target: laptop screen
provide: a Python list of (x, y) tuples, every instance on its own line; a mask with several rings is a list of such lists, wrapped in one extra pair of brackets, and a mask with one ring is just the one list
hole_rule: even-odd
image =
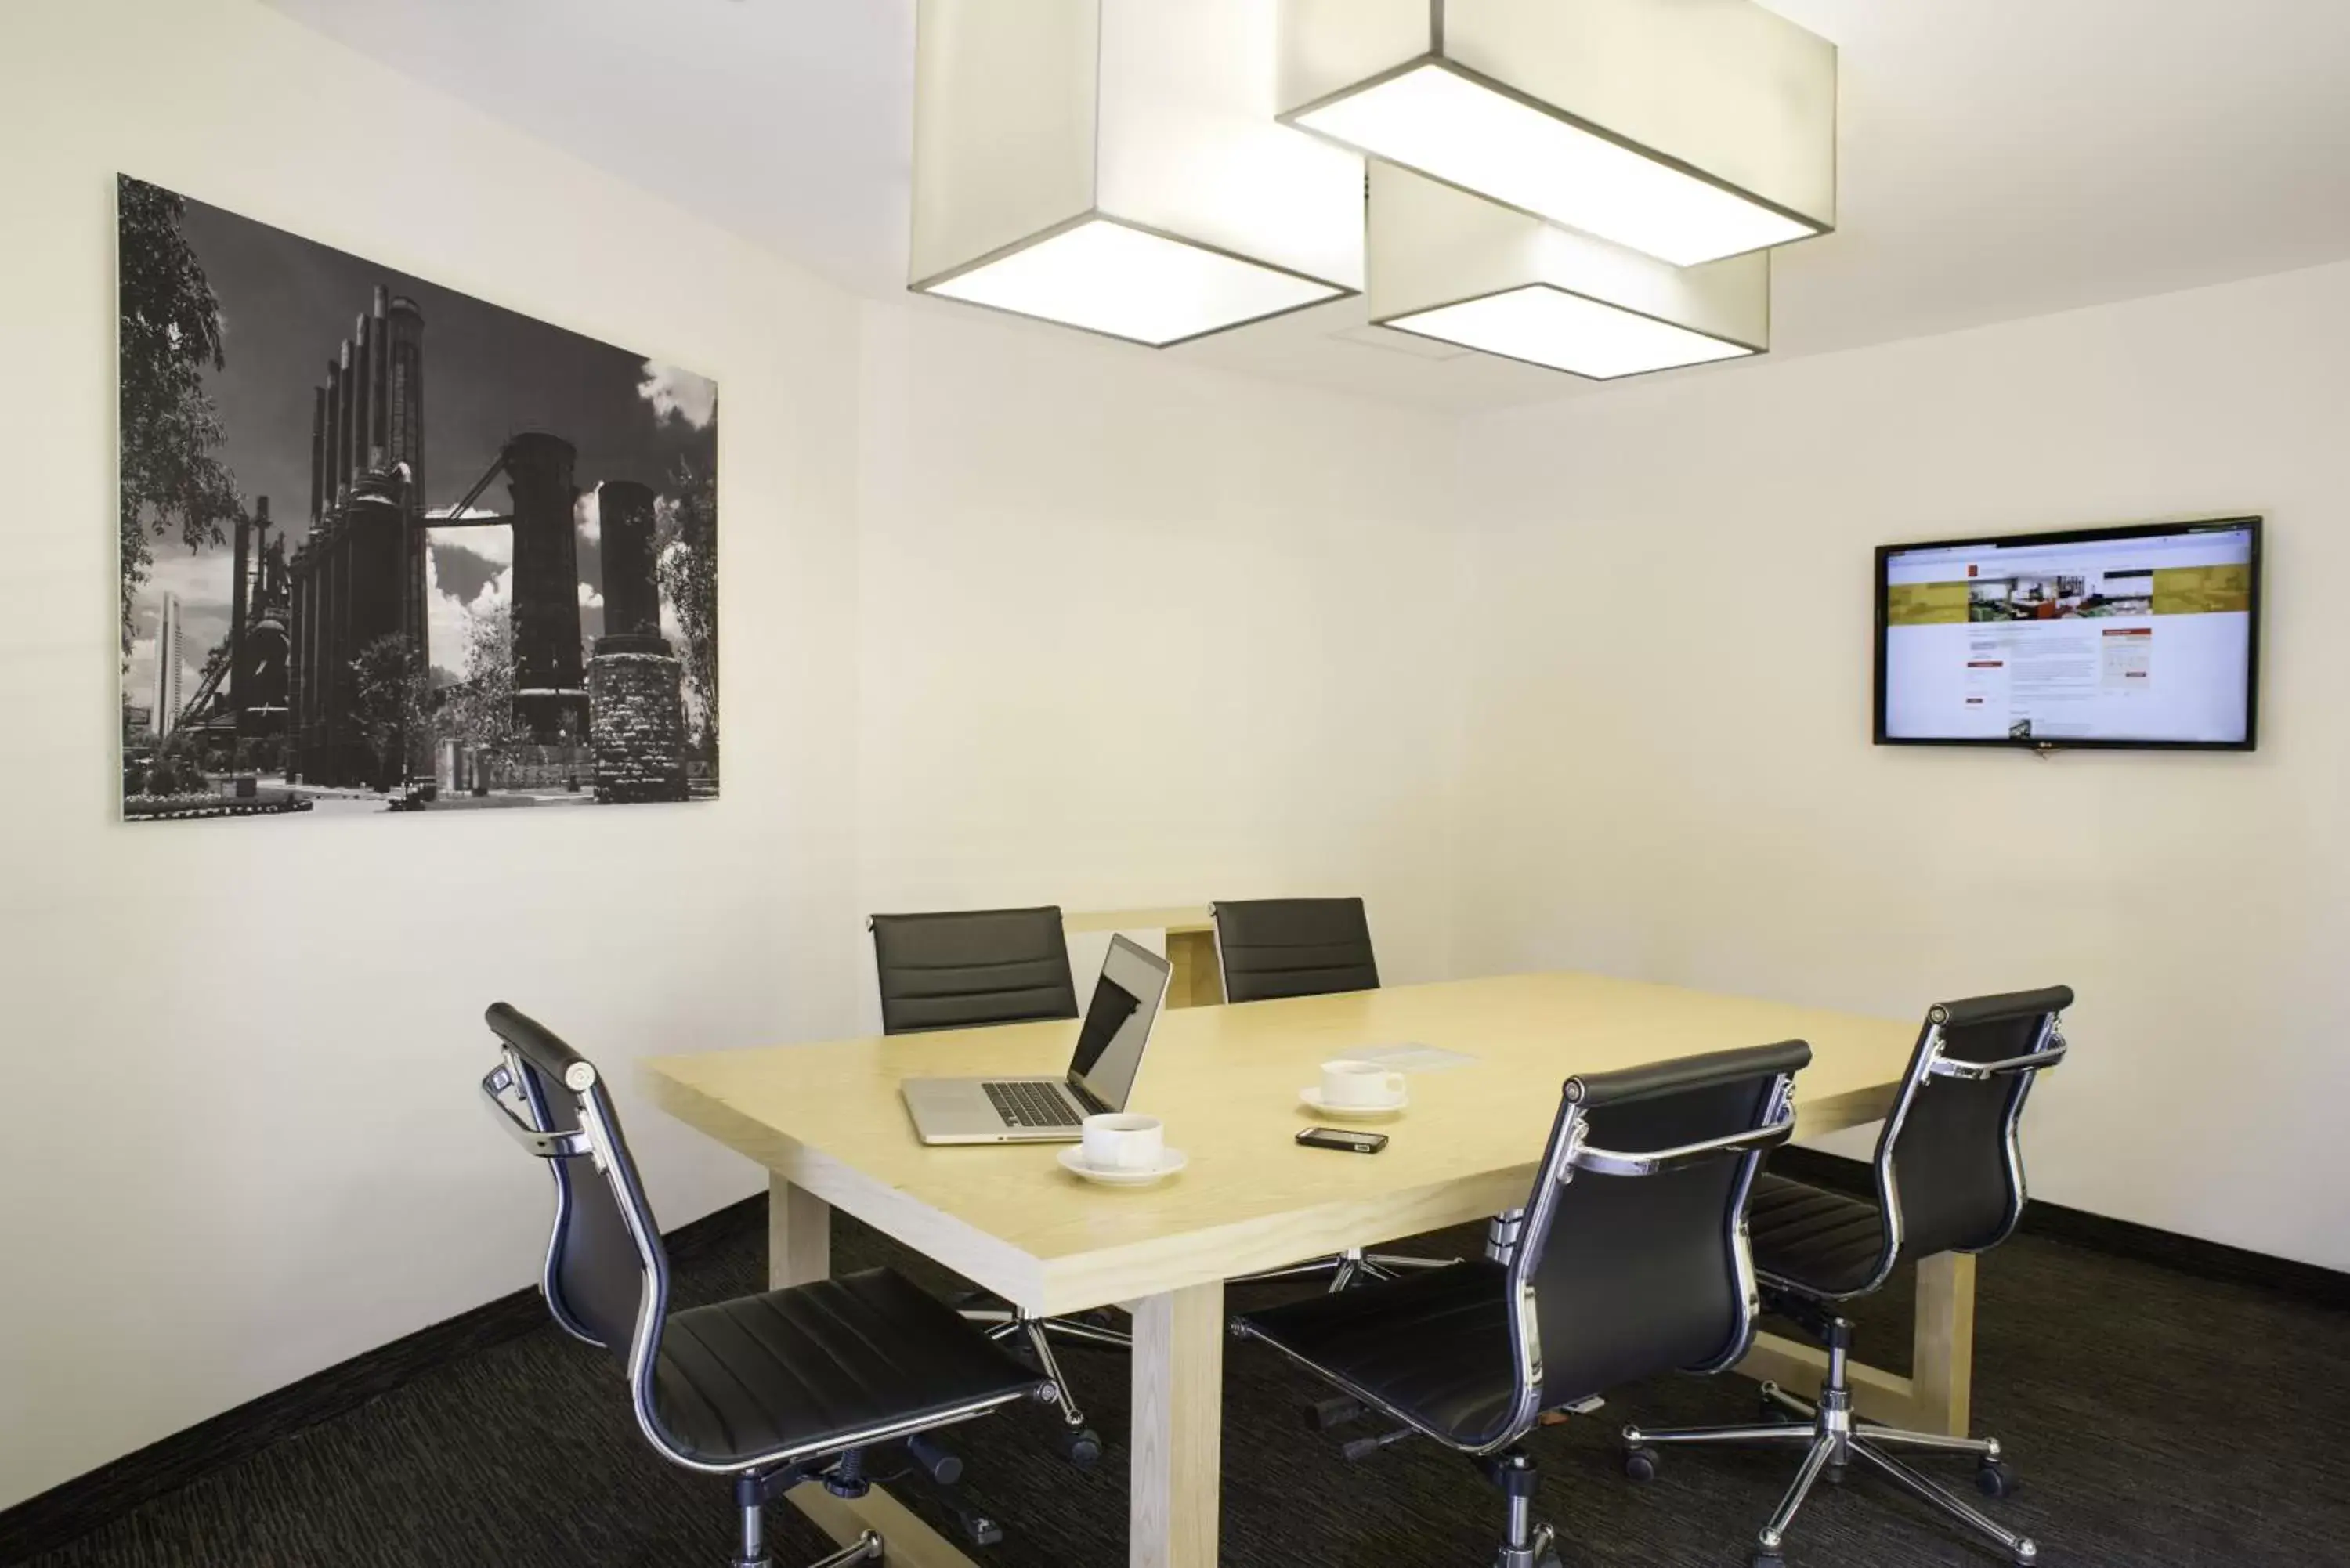
[(1167, 961), (1121, 936), (1113, 936), (1077, 1040), (1068, 1074), (1068, 1085), (1096, 1104), (1113, 1111), (1123, 1109), (1137, 1076), (1143, 1051), (1162, 1001), (1170, 968)]

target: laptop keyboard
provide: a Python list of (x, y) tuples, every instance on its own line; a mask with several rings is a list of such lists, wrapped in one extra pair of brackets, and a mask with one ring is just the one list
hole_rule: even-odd
[(985, 1082), (982, 1087), (1007, 1127), (1024, 1128), (1077, 1127), (1082, 1120), (1055, 1085), (1037, 1082)]

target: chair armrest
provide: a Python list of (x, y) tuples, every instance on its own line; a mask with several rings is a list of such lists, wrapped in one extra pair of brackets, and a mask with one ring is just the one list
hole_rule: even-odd
[(2061, 1041), (2044, 1050), (2015, 1057), (1983, 1063), (1968, 1062), (1947, 1057), (1938, 1057), (1929, 1067), (1929, 1075), (1980, 1082), (2002, 1075), (2041, 1071), (2056, 1064), (2065, 1055), (2066, 1046)]
[(1585, 1146), (1575, 1150), (1571, 1162), (1575, 1168), (1593, 1174), (1625, 1177), (1646, 1177), (1683, 1168), (1717, 1158), (1755, 1152), (1787, 1143), (1795, 1128), (1793, 1116), (1768, 1126), (1708, 1141), (1660, 1150), (1627, 1153)]
[(480, 1086), (483, 1099), (510, 1134), (528, 1152), (543, 1159), (589, 1155), (592, 1149), (587, 1134), (583, 1131), (544, 1133), (531, 1127), (500, 1096), (514, 1082), (510, 1069), (503, 1064), (484, 1076)]

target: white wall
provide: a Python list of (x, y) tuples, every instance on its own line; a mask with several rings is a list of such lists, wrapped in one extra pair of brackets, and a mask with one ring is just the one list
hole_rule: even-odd
[[(872, 1015), (866, 910), (1036, 899), (1082, 909), (1315, 890), (1363, 891), (1396, 979), (1438, 974), (1449, 948), (1443, 830), (1466, 662), (1455, 614), (1462, 557), (1444, 534), (1450, 429), (1433, 418), (1289, 390), (917, 303), (862, 304), (244, 0), (13, 8), (0, 35), (0, 210), (9, 215), (0, 465), (12, 485), (0, 538), (13, 613), (0, 619), (1, 981), (16, 1004), (0, 1057), (0, 1257), (42, 1261), (0, 1293), (0, 1507), (280, 1385), (528, 1282), (544, 1238), (545, 1178), (494, 1136), (471, 1098), (488, 1057), (480, 1008), (504, 996), (562, 1028), (621, 1081), (640, 1054), (839, 1035)], [(721, 384), (726, 790), (714, 806), (128, 829), (115, 822), (112, 187), (118, 170), (715, 377)], [(650, 1112), (629, 1118), (658, 1210), (673, 1225), (758, 1187), (752, 1168)]]
[[(2036, 1093), (2026, 1132), (2034, 1191), (2053, 1200), (2337, 1268), (2350, 1267), (2350, 1145), (2339, 1125), (2350, 1087), (2350, 919), (2346, 919), (2350, 673), (2335, 585), (2350, 571), (2350, 267), (2338, 266), (1906, 344), (1654, 384), (1475, 421), (1463, 434), (1464, 512), (1475, 522), (1476, 700), (1461, 791), (1464, 845), (1455, 965), (1461, 971), (1572, 966), (1913, 1016), (1933, 998), (2062, 981), (2077, 989), (2074, 1061)], [(2244, 511), (2270, 517), (2262, 749), (2252, 755), (2018, 754), (1875, 748), (1869, 743), (1871, 548), (1879, 542)]]
[[(853, 1023), (851, 855), (838, 826), (853, 811), (853, 449), (854, 308), (762, 254), (241, 0), (10, 5), (0, 19), (0, 201), (7, 266), (0, 298), (1, 557), (9, 611), (0, 618), (0, 992), (9, 999), (0, 1079), (0, 1507), (231, 1405), (531, 1282), (546, 1224), (545, 1176), (491, 1131), (473, 1091), (492, 1059), (480, 1010), (501, 996), (545, 1016), (620, 1077), (642, 1052), (837, 1033)], [(120, 170), (717, 378), (723, 397), (726, 797), (693, 807), (125, 827), (116, 822), (113, 183)], [(630, 1118), (659, 1211), (676, 1223), (754, 1189), (747, 1167), (650, 1113)]]
[(1447, 522), (1451, 431), (1427, 415), (1234, 379), (1070, 335), (1043, 335), (982, 316), (912, 302), (868, 306), (860, 472), (859, 896), (868, 910), (1056, 901), (1072, 911), (1331, 891), (1366, 896), (1385, 974), (1408, 981), (1443, 973), (1449, 867), (1443, 834), (1465, 669), (1457, 592), (1461, 560)]
[[(478, 1009), (501, 995), (543, 1013), (617, 1072), (644, 1052), (831, 1036), (872, 1013), (859, 917), (869, 909), (1055, 899), (1074, 909), (1326, 889), (1364, 892), (1391, 978), (1578, 965), (1908, 1013), (1936, 994), (2063, 978), (2080, 988), (2080, 1063), (2045, 1086), (2033, 1140), (2039, 1189), (2057, 1199), (2344, 1267), (2350, 1155), (2325, 1122), (2344, 1089), (2342, 656), (2322, 582), (2345, 580), (2350, 268), (1853, 354), (1658, 383), (1471, 424), (1270, 386), (916, 302), (860, 303), (244, 0), (85, 0), (0, 16), (0, 213), (7, 213), (0, 579), (0, 983), (13, 1006), (0, 1054), (0, 1255), (21, 1263), (0, 1296), (0, 1508), (240, 1401), (529, 1282), (545, 1218), (543, 1180), (467, 1103), (486, 1060)], [(129, 830), (115, 822), (112, 182), (120, 170), (713, 376), (722, 383), (727, 793), (714, 806)], [(2241, 508), (2273, 517), (2266, 744), (2256, 757), (2025, 758), (1873, 751), (1866, 743), (1867, 546), (1886, 538)], [(749, 1168), (654, 1115), (630, 1124), (669, 1223), (756, 1189)], [(2032, 897), (1982, 873), (2022, 845), (2041, 857)]]

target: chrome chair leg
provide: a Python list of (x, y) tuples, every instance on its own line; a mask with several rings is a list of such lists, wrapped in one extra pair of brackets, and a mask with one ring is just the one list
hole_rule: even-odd
[(1459, 1259), (1435, 1259), (1399, 1254), (1375, 1253), (1357, 1248), (1303, 1263), (1244, 1275), (1227, 1282), (1233, 1284), (1253, 1284), (1330, 1276), (1329, 1292), (1336, 1293), (1362, 1281), (1381, 1281), (1394, 1278), (1400, 1272), (1445, 1268), (1458, 1262)]
[(1756, 1534), (1758, 1552), (1775, 1557), (1783, 1549), (1784, 1537), (1803, 1504), (1837, 1451), (1840, 1440), (1824, 1432), (1814, 1436), (1803, 1462), (1771, 1518)]
[(1996, 1438), (1975, 1438), (1891, 1428), (1863, 1420), (1857, 1426), (1854, 1436), (1883, 1449), (1907, 1449), (1969, 1455), (1995, 1463), (2002, 1459), (2002, 1447)]
[(1775, 1441), (1807, 1446), (1814, 1440), (1814, 1433), (1807, 1428), (1784, 1424), (1766, 1426), (1737, 1425), (1650, 1431), (1635, 1426), (1627, 1426), (1621, 1438), (1626, 1448), (1636, 1449), (1665, 1446), (1710, 1444), (1725, 1445), (1767, 1444)]
[(1041, 1320), (1025, 1319), (1011, 1326), (1020, 1334), (1041, 1371), (1055, 1386), (1055, 1398), (1065, 1423), (1071, 1428), (1083, 1427), (1085, 1418), (1071, 1399), (1066, 1380), (1058, 1366)]
[(1076, 1319), (1059, 1317), (1048, 1317), (1036, 1320), (1045, 1333), (1069, 1339), (1109, 1348), (1131, 1349), (1131, 1334)]
[(1855, 1438), (1850, 1446), (1854, 1454), (1918, 1499), (1962, 1522), (2007, 1551), (2016, 1564), (2031, 1564), (2038, 1563), (2037, 1544), (2028, 1537), (2007, 1531), (1939, 1484), (1873, 1446), (1878, 1435), (1872, 1432)]
[(1024, 1318), (1012, 1326), (1024, 1339), (1040, 1371), (1053, 1383), (1053, 1398), (1062, 1417), (1061, 1449), (1066, 1458), (1080, 1468), (1089, 1468), (1098, 1461), (1104, 1449), (1100, 1438), (1087, 1424), (1086, 1417), (1071, 1398), (1068, 1383), (1060, 1369), (1049, 1342), (1046, 1319)]
[(809, 1568), (847, 1568), (847, 1564), (862, 1562), (880, 1562), (885, 1558), (884, 1538), (869, 1530), (863, 1532), (857, 1541), (809, 1566)]

